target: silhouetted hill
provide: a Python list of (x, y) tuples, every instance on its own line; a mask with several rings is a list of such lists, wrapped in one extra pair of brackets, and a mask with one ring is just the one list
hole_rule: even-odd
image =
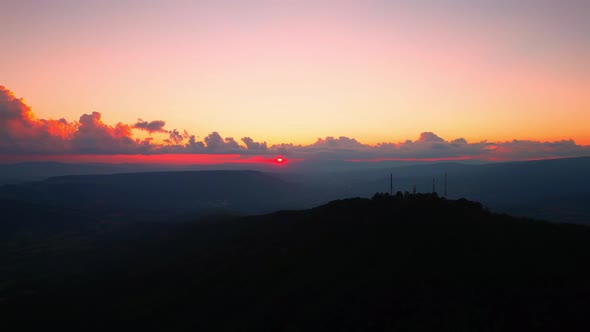
[[(487, 164), (437, 163), (385, 168), (381, 163), (373, 163), (369, 166), (340, 171), (336, 168), (312, 168), (306, 171), (288, 166), (275, 173), (259, 173), (235, 171), (243, 177), (249, 177), (248, 182), (230, 182), (221, 174), (231, 174), (229, 170), (212, 177), (206, 182), (194, 178), (199, 177), (208, 178), (211, 173), (200, 173), (193, 170), (205, 166), (191, 165), (89, 164), (25, 163), (0, 166), (0, 184), (6, 181), (15, 185), (0, 188), (0, 197), (43, 204), (51, 204), (77, 209), (84, 209), (96, 216), (123, 219), (129, 218), (144, 220), (150, 216), (160, 221), (171, 216), (216, 213), (222, 210), (231, 213), (265, 213), (280, 209), (297, 209), (308, 208), (331, 200), (349, 197), (370, 197), (375, 191), (389, 190), (389, 176), (393, 173), (395, 190), (412, 192), (415, 185), (418, 192), (431, 192), (433, 177), (440, 196), (444, 191), (444, 173), (448, 176), (448, 198), (463, 197), (481, 202), (495, 211), (560, 222), (573, 222), (590, 225), (590, 206), (582, 197), (590, 189), (590, 157), (576, 158)], [(95, 174), (74, 178), (69, 177), (44, 181), (47, 177), (66, 174)], [(31, 183), (21, 183), (25, 178)]]
[(26, 263), (6, 253), (0, 283), (0, 312), (8, 318), (47, 328), (52, 321), (87, 329), (101, 329), (113, 320), (129, 323), (132, 329), (254, 331), (369, 331), (416, 330), (423, 331), (584, 330), (590, 321), (590, 228), (528, 220), (490, 213), (477, 202), (439, 199), (436, 195), (398, 195), (394, 198), (381, 194), (370, 200), (358, 198), (334, 201), (310, 210), (282, 211), (267, 215), (177, 224), (120, 224), (96, 239), (90, 248), (67, 247), (60, 251), (42, 250), (26, 256)]
[(229, 164), (207, 165), (191, 165), (136, 163), (120, 163), (116, 164), (102, 163), (73, 163), (51, 162), (19, 162), (21, 163), (0, 164), (0, 185), (5, 184), (14, 184), (33, 181), (40, 181), (52, 177), (75, 175), (101, 175), (127, 173), (185, 171), (222, 170), (239, 170), (236, 165)]
[[(437, 192), (442, 195), (444, 191), (444, 174), (447, 173), (448, 183), (447, 190), (449, 199), (463, 197), (481, 202), (495, 211), (515, 213), (532, 218), (548, 218), (552, 221), (567, 222), (575, 221), (579, 223), (590, 225), (590, 212), (586, 207), (590, 205), (582, 201), (581, 205), (570, 204), (581, 200), (575, 199), (570, 202), (563, 202), (564, 197), (579, 197), (590, 190), (590, 157), (577, 158), (481, 164), (439, 163), (386, 168), (379, 168), (311, 174), (284, 174), (285, 179), (298, 184), (307, 186), (325, 201), (334, 199), (354, 196), (369, 197), (375, 192), (389, 189), (390, 174), (392, 174), (395, 189), (412, 192), (415, 186), (418, 192), (431, 192), (434, 178)], [(554, 205), (549, 214), (546, 210), (548, 205)], [(574, 208), (564, 209), (564, 204)]]
[(70, 208), (87, 211), (90, 215), (114, 218), (121, 216), (132, 219), (136, 215), (141, 215), (145, 219), (151, 215), (155, 219), (162, 219), (178, 215), (189, 214), (196, 215), (212, 213), (220, 210), (251, 214), (268, 212), (287, 207), (298, 188), (268, 174), (254, 171), (180, 171), (178, 172), (154, 172), (99, 175), (84, 175), (53, 177), (43, 181), (14, 185), (7, 185), (0, 187), (0, 198), (30, 202), (38, 204)]
[(101, 174), (127, 173), (132, 172), (162, 170), (167, 168), (164, 166), (154, 165), (128, 164), (81, 163), (40, 162), (21, 162), (23, 163), (5, 164), (0, 164), (0, 184), (8, 184), (43, 180), (50, 177), (70, 175)]

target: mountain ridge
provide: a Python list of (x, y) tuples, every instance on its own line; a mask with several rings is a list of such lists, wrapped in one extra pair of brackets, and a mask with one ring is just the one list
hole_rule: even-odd
[(491, 213), (475, 201), (443, 199), (433, 194), (399, 195), (377, 194), (372, 199), (356, 198), (337, 200), (308, 210), (280, 211), (271, 214), (176, 224), (123, 224), (88, 248), (77, 249), (75, 242), (69, 253), (49, 250), (31, 255), (28, 265), (11, 268), (32, 277), (21, 280), (17, 272), (10, 275), (17, 285), (0, 292), (7, 315), (13, 318), (28, 317), (33, 325), (57, 321), (83, 327), (87, 321), (95, 321), (97, 329), (107, 327), (115, 321), (133, 322), (134, 326), (173, 330), (199, 329), (210, 330), (286, 331), (293, 330), (362, 330), (377, 331), (402, 329), (419, 330), (496, 330), (541, 328), (551, 330), (558, 327), (579, 330), (590, 322), (590, 267), (590, 227), (549, 223)]

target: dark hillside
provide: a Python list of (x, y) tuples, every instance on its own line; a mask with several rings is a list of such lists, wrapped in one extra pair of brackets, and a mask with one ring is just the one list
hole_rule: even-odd
[[(92, 248), (50, 267), (60, 272), (62, 277), (23, 279), (16, 264), (0, 289), (0, 311), (8, 317), (45, 327), (47, 322), (58, 321), (85, 329), (100, 328), (112, 320), (127, 321), (133, 329), (253, 331), (393, 331), (402, 330), (437, 331), (584, 330), (590, 322), (590, 228), (525, 220), (489, 213), (477, 202), (441, 199), (434, 195), (399, 195), (394, 198), (377, 194), (372, 200), (359, 198), (335, 201), (310, 210), (277, 212), (269, 215), (183, 224), (126, 224), (96, 242)], [(27, 272), (42, 276), (47, 273), (43, 264), (34, 272), (31, 263), (49, 260), (55, 253), (43, 252), (31, 256)]]

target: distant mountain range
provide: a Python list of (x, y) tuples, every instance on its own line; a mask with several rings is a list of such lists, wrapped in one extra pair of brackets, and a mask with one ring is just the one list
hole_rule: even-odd
[(0, 172), (8, 185), (0, 186), (0, 198), (86, 210), (96, 215), (127, 219), (135, 216), (142, 220), (150, 216), (159, 220), (175, 216), (191, 216), (215, 213), (244, 214), (265, 213), (280, 209), (297, 209), (308, 208), (326, 201), (348, 197), (370, 197), (376, 192), (389, 192), (389, 177), (393, 175), (394, 191), (402, 191), (427, 193), (432, 191), (433, 183), (438, 194), (445, 195), (445, 172), (447, 177), (446, 190), (448, 198), (465, 198), (480, 201), (492, 210), (553, 221), (590, 224), (590, 157), (580, 158), (501, 163), (477, 164), (443, 163), (338, 171), (292, 172), (287, 171), (271, 173), (255, 171), (186, 171), (187, 165), (182, 167), (126, 164), (118, 165), (92, 164), (28, 163), (13, 165), (0, 165)]
[(0, 187), (0, 199), (27, 202), (50, 207), (65, 207), (83, 212), (94, 217), (99, 216), (108, 219), (155, 219), (159, 220), (181, 216), (185, 214), (192, 216), (207, 214), (228, 213), (251, 214), (269, 212), (289, 207), (291, 197), (300, 197), (296, 192), (296, 187), (270, 175), (255, 171), (203, 171), (185, 172), (168, 172), (127, 173), (104, 175), (79, 175), (54, 177), (44, 180)]
[(191, 167), (183, 166), (139, 164), (117, 164), (95, 163), (71, 163), (49, 162), (23, 162), (12, 164), (0, 164), (0, 184), (12, 184), (25, 182), (45, 180), (50, 177), (72, 175), (90, 175), (107, 174), (130, 173), (158, 171), (166, 171), (185, 170)]

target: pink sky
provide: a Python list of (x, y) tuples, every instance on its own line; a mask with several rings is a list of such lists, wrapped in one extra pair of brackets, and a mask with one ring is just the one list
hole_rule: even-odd
[(393, 3), (381, 1), (193, 1), (55, 1), (10, 2), (0, 12), (4, 33), (0, 34), (0, 83), (23, 99), (38, 119), (61, 119), (76, 123), (82, 114), (100, 113), (102, 122), (112, 127), (120, 122), (129, 125), (133, 139), (152, 137), (152, 144), (168, 139), (168, 132), (148, 133), (132, 128), (137, 119), (165, 121), (167, 131), (187, 132), (199, 142), (215, 131), (236, 139), (238, 145), (245, 146), (238, 138), (250, 137), (269, 146), (278, 144), (311, 145), (320, 137), (350, 137), (369, 145), (414, 139), (422, 132), (434, 132), (449, 141), (462, 137), (471, 142), (509, 142), (513, 140), (551, 142), (573, 139), (579, 145), (590, 145), (590, 131), (587, 124), (590, 115), (590, 44), (586, 39), (590, 26), (590, 8), (587, 1), (411, 1)]

